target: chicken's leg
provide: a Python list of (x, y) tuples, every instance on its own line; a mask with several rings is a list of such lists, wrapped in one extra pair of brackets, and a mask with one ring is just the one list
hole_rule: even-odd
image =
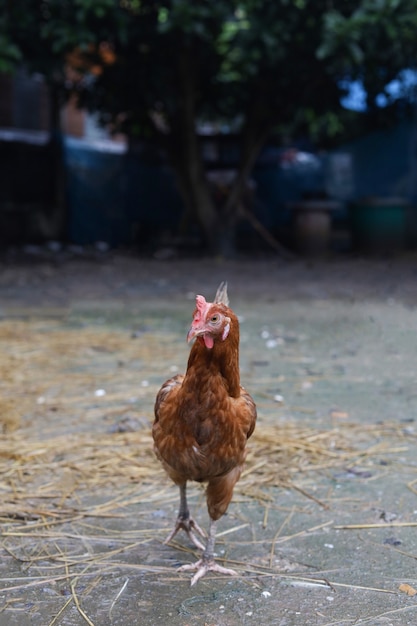
[(185, 565), (179, 568), (179, 571), (197, 570), (191, 581), (191, 586), (192, 586), (209, 571), (212, 571), (228, 575), (237, 575), (237, 572), (231, 569), (225, 568), (217, 564), (214, 559), (214, 548), (215, 542), (217, 521), (211, 519), (210, 521), (209, 534), (206, 547), (203, 554), (202, 558), (195, 563)]
[(179, 487), (180, 491), (180, 506), (178, 515), (175, 526), (173, 530), (164, 542), (165, 544), (169, 543), (178, 532), (181, 529), (185, 531), (190, 539), (196, 547), (205, 551), (205, 547), (196, 535), (194, 531), (196, 531), (200, 536), (204, 537), (206, 536), (204, 532), (201, 528), (190, 515), (186, 494), (186, 483), (185, 483)]

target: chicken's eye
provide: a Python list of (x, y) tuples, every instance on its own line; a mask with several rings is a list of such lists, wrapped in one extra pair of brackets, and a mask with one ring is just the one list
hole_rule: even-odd
[(210, 320), (211, 323), (217, 323), (219, 320), (220, 319), (219, 315), (213, 315)]

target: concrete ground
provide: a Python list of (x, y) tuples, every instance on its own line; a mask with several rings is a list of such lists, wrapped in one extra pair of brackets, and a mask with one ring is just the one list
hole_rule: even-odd
[[(0, 516), (0, 626), (111, 626), (171, 624), (175, 626), (227, 626), (259, 624), (279, 626), (395, 626), (417, 624), (417, 457), (416, 453), (417, 257), (388, 260), (338, 259), (330, 262), (261, 260), (222, 263), (205, 260), (154, 261), (109, 255), (97, 261), (48, 259), (0, 266), (0, 349), (4, 357), (0, 388), (5, 432), (1, 435)], [(185, 339), (197, 292), (211, 298), (220, 280), (228, 280), (231, 305), (241, 318), (241, 380), (257, 401), (259, 418), (249, 457), (248, 474), (243, 477), (227, 514), (220, 523), (217, 555), (238, 572), (237, 578), (208, 575), (191, 589), (189, 573), (177, 573), (177, 566), (195, 560), (196, 554), (183, 535), (169, 545), (162, 544), (177, 514), (177, 493), (153, 459), (149, 434), (155, 395), (163, 380), (185, 367), (188, 351)], [(192, 487), (190, 500), (195, 517), (207, 528), (207, 516), (201, 489)], [(287, 456), (284, 448), (292, 432), (294, 438)]]

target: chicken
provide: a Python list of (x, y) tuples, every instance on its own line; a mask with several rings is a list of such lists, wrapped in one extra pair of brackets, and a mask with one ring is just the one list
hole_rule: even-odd
[[(179, 570), (197, 570), (191, 581), (192, 586), (209, 571), (225, 574), (236, 575), (235, 571), (221, 566), (214, 561), (214, 553), (217, 522), (225, 513), (231, 500), (234, 486), (240, 477), (246, 455), (246, 444), (254, 429), (256, 420), (256, 406), (250, 395), (240, 384), (239, 359), (239, 325), (237, 317), (228, 306), (227, 283), (222, 283), (217, 291), (214, 303), (208, 303), (202, 295), (196, 296), (196, 305), (191, 326), (187, 336), (188, 342), (195, 340), (190, 352), (186, 374), (175, 376), (164, 383), (156, 397), (153, 436), (156, 454), (170, 477), (180, 488), (180, 504), (178, 517), (174, 529), (164, 543), (169, 542), (180, 529), (184, 530), (196, 547), (203, 551), (201, 559), (194, 564), (184, 566)], [(206, 497), (210, 523), (207, 541), (205, 546), (198, 536), (205, 537), (204, 532), (190, 515), (187, 502), (186, 485), (189, 480), (207, 483)]]

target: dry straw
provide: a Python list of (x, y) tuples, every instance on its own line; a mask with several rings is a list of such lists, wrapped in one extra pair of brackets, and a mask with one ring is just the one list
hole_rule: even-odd
[[(85, 577), (103, 576), (122, 568), (125, 573), (144, 571), (168, 577), (173, 570), (147, 561), (131, 561), (127, 555), (139, 552), (143, 544), (162, 540), (172, 520), (155, 521), (151, 513), (167, 507), (174, 510), (177, 504), (177, 494), (154, 457), (150, 430), (153, 398), (166, 373), (167, 363), (174, 372), (179, 347), (169, 333), (157, 337), (148, 332), (134, 339), (124, 332), (97, 327), (67, 326), (53, 321), (35, 320), (0, 323), (0, 414), (3, 433), (0, 437), (0, 515), (3, 551), (25, 567), (25, 576), (9, 576), (0, 586), (9, 593), (62, 580), (68, 582), (71, 595), (65, 603), (73, 603), (86, 623), (92, 624), (77, 593), (77, 583)], [(335, 467), (348, 468), (403, 449), (407, 443), (401, 428), (395, 425), (356, 426), (343, 419), (337, 427), (321, 430), (285, 421), (272, 425), (263, 423), (262, 415), (250, 446), (245, 470), (235, 492), (235, 499), (249, 499), (263, 506), (263, 526), (267, 527), (269, 507), (274, 505), (277, 487), (293, 489), (314, 506), (326, 509), (328, 502), (317, 497), (310, 488), (312, 478)], [(269, 564), (265, 567), (237, 563), (237, 568), (256, 576), (279, 575), (273, 568), (274, 545), (283, 540), (279, 531), (272, 540)], [(125, 576), (126, 582), (111, 605), (111, 612), (130, 579)], [(201, 501), (202, 491), (196, 487), (190, 496)], [(226, 532), (240, 532), (248, 524), (238, 524)], [(409, 486), (415, 493), (415, 480)]]

